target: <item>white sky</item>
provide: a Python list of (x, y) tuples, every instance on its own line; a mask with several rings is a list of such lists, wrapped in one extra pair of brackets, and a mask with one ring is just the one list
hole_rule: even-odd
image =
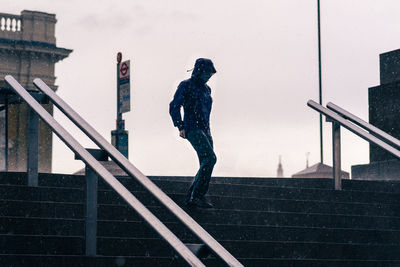
[[(282, 156), (285, 177), (305, 168), (306, 153), (310, 152), (310, 165), (319, 161), (319, 115), (305, 105), (308, 99), (318, 100), (317, 0), (218, 0), (203, 0), (87, 1), (77, 0), (63, 1), (41, 0), (1, 1), (0, 12), (18, 14), (24, 9), (55, 13), (58, 21), (56, 27), (57, 46), (74, 50), (70, 57), (56, 64), (58, 93), (109, 140), (111, 130), (115, 129), (116, 109), (116, 53), (121, 50), (124, 60), (131, 59), (132, 111), (123, 115), (129, 132), (130, 160), (147, 175), (194, 175), (198, 167), (196, 154), (187, 141), (179, 138), (168, 113), (169, 103), (180, 81), (191, 76), (186, 70), (191, 69), (196, 57), (207, 57), (212, 59), (218, 72), (210, 81), (214, 101), (211, 124), (218, 161), (214, 172), (214, 176), (276, 176), (279, 154)], [(393, 0), (321, 0), (322, 55), (323, 65), (323, 103), (331, 101), (368, 120), (368, 88), (379, 85), (379, 54), (400, 48), (400, 1)], [(368, 163), (369, 144), (343, 129), (342, 136), (342, 167), (349, 172), (351, 165)], [(82, 168), (83, 164), (74, 160), (72, 152), (55, 137), (53, 156), (53, 171), (69, 173)], [(331, 125), (324, 122), (324, 162), (331, 165)], [(55, 115), (86, 147), (95, 147), (57, 111)]]

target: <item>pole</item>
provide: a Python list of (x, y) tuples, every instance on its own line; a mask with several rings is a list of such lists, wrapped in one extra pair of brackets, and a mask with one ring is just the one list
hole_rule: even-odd
[(27, 164), (28, 182), (28, 186), (34, 187), (38, 187), (38, 160), (39, 148), (38, 144), (39, 130), (39, 117), (35, 111), (31, 108), (29, 108), (28, 134), (27, 155)]
[(8, 129), (8, 123), (9, 109), (8, 98), (8, 94), (6, 94), (5, 105), (5, 171), (8, 172), (9, 163), (8, 162), (8, 157), (9, 143), (8, 138), (9, 140)]
[[(122, 58), (122, 53), (119, 52), (117, 55), (117, 112), (116, 125), (116, 129), (111, 132), (112, 139), (112, 143), (115, 148), (121, 152), (124, 156), (128, 158), (128, 133), (129, 132), (125, 131), (125, 126), (123, 118), (122, 120), (121, 99), (121, 93), (120, 88), (121, 84), (120, 77), (120, 69)], [(124, 67), (123, 64), (122, 67)]]
[(98, 175), (94, 172), (92, 168), (86, 164), (85, 170), (86, 182), (86, 195), (85, 218), (85, 236), (86, 248), (85, 250), (86, 256), (90, 256), (94, 257), (97, 253), (97, 201), (98, 179)]
[[(319, 69), (319, 104), (322, 105), (322, 84), (321, 65), (321, 38), (320, 19), (320, 0), (317, 0), (318, 12), (318, 49)], [(321, 112), (319, 116), (320, 126), (320, 151), (321, 163), (323, 163), (323, 126), (322, 116)]]
[(116, 126), (115, 130), (111, 132), (113, 146), (119, 150), (120, 143), (119, 138), (120, 133), (119, 129), (119, 125), (122, 119), (122, 115), (120, 111), (120, 86), (120, 76), (119, 72), (120, 68), (120, 64), (122, 60), (122, 53), (118, 51), (117, 58), (117, 66), (116, 64), (117, 70), (116, 76), (117, 80), (117, 88), (116, 111)]
[(334, 186), (335, 190), (341, 190), (341, 151), (340, 124), (336, 122), (332, 122), (332, 130), (333, 158), (333, 174)]
[(119, 71), (120, 67), (120, 63), (118, 60), (117, 67), (117, 122), (118, 122), (122, 120), (122, 113), (120, 111), (120, 92), (119, 88), (120, 78)]

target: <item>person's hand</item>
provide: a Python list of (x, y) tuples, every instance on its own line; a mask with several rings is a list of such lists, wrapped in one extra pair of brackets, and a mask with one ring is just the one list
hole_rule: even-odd
[(186, 139), (186, 137), (185, 130), (181, 130), (179, 133), (179, 136), (185, 139)]

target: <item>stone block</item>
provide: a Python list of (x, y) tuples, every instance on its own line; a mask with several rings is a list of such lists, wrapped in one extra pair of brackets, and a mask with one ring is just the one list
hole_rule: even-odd
[[(400, 119), (400, 81), (369, 88), (369, 92), (368, 96), (369, 102), (369, 123), (398, 139), (400, 139), (400, 127), (399, 123)], [(395, 159), (394, 156), (373, 144), (370, 144), (370, 162), (375, 162)]]
[(391, 83), (393, 82), (400, 81), (400, 49), (392, 51), (386, 53), (380, 54), (380, 83), (382, 84)]
[(359, 180), (400, 180), (400, 160), (394, 159), (396, 160), (390, 160), (370, 163), (370, 164), (359, 165), (355, 165), (351, 167), (352, 179)]

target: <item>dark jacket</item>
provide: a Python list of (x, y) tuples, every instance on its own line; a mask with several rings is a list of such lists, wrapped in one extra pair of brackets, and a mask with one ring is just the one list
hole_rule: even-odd
[[(174, 96), (173, 100), (170, 104), (170, 108), (169, 110), (174, 126), (181, 130), (185, 130), (187, 133), (192, 130), (200, 129), (210, 134), (210, 124), (209, 122), (212, 105), (211, 90), (209, 86), (201, 78), (201, 73), (216, 73), (215, 69), (211, 60), (207, 59), (197, 59), (191, 78), (180, 83)], [(183, 105), (184, 117), (183, 122), (181, 115), (181, 108)]]

